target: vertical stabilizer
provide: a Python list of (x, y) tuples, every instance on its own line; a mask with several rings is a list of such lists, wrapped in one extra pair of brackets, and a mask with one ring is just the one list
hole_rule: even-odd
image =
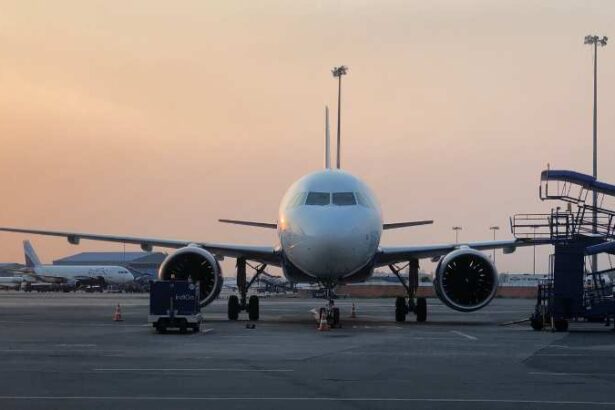
[(40, 259), (38, 257), (31, 244), (28, 240), (24, 240), (23, 245), (24, 246), (25, 262), (27, 267), (35, 267), (41, 265)]
[(330, 145), (330, 138), (329, 115), (329, 111), (328, 106), (325, 106), (325, 168), (330, 170), (331, 166)]

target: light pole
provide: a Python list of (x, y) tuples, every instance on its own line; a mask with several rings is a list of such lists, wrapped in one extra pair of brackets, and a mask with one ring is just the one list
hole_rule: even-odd
[(533, 275), (537, 274), (536, 273), (536, 229), (539, 227), (536, 225), (532, 225), (533, 233), (533, 239), (534, 237), (533, 245)]
[[(500, 228), (501, 227), (493, 225), (495, 226), (491, 226), (489, 229), (493, 231), (493, 239), (495, 242), (496, 238), (496, 231), (500, 229)], [(496, 251), (494, 247), (493, 252), (493, 262), (495, 265), (496, 257)]]
[[(604, 35), (601, 39), (598, 35), (587, 35), (584, 40), (584, 44), (593, 46), (594, 50), (593, 85), (593, 177), (597, 179), (597, 50), (598, 46), (606, 46), (608, 38)], [(597, 215), (596, 211), (597, 205), (597, 193), (593, 190), (593, 208), (592, 229), (593, 233), (597, 233)], [(597, 272), (597, 255), (592, 255), (592, 271)]]
[(461, 226), (454, 226), (453, 225), (452, 230), (455, 231), (455, 243), (458, 243), (458, 239), (459, 231), (463, 230)]
[(333, 76), (338, 78), (338, 107), (337, 130), (337, 160), (336, 164), (338, 169), (340, 169), (341, 163), (341, 109), (341, 86), (342, 76), (347, 74), (348, 68), (343, 65), (338, 67), (334, 67), (332, 71)]

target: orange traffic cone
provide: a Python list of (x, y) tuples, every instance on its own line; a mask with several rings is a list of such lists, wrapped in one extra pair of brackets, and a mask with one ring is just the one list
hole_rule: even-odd
[(120, 321), (124, 320), (122, 318), (120, 304), (117, 304), (113, 317), (113, 320), (116, 321)]
[(352, 318), (356, 318), (356, 308), (354, 303), (353, 302), (351, 310), (351, 314), (350, 317)]
[(329, 331), (330, 329), (330, 327), (327, 321), (327, 317), (326, 312), (321, 312), (320, 321), (320, 323), (318, 329), (320, 331)]

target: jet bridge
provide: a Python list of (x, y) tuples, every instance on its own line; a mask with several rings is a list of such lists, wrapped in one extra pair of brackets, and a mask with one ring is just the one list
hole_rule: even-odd
[[(548, 170), (541, 172), (540, 196), (541, 200), (552, 200), (561, 203), (546, 214), (518, 214), (511, 218), (511, 229), (514, 236), (519, 239), (548, 240), (554, 244), (555, 252), (551, 255), (548, 278), (539, 285), (535, 312), (530, 318), (533, 329), (539, 330), (550, 324), (553, 330), (564, 331), (568, 329), (568, 320), (581, 318), (590, 321), (604, 321), (608, 324), (615, 315), (615, 302), (613, 296), (613, 279), (615, 268), (594, 272), (588, 267), (587, 260), (590, 256), (603, 253), (615, 254), (615, 186), (598, 180), (592, 176), (569, 170)], [(594, 195), (597, 201), (594, 206)]]

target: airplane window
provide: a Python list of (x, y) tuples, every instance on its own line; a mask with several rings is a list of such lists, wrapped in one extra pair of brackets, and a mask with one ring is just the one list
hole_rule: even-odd
[(372, 204), (364, 194), (360, 192), (355, 192), (355, 194), (358, 204), (365, 207), (370, 208), (372, 207)]
[(300, 192), (302, 193), (298, 193), (291, 199), (293, 200), (289, 201), (288, 208), (294, 208), (302, 205), (305, 201), (307, 194), (306, 192)]
[(356, 200), (353, 192), (340, 192), (336, 193), (332, 193), (332, 201), (334, 205), (341, 206), (345, 206), (356, 205)]
[(317, 205), (322, 206), (329, 205), (330, 203), (330, 193), (322, 192), (309, 192), (307, 196), (305, 204), (308, 205)]

